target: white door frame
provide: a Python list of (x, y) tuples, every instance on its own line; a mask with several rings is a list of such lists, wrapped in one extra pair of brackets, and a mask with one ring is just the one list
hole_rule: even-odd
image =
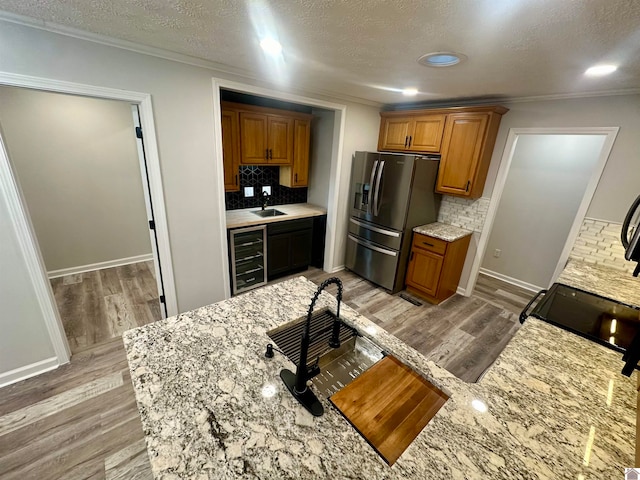
[[(162, 264), (166, 306), (170, 317), (178, 312), (165, 206), (151, 98), (150, 94), (108, 88), (4, 72), (0, 72), (0, 85), (29, 88), (38, 90), (124, 101), (139, 105), (141, 122), (144, 134), (144, 141), (150, 188), (150, 193), (154, 207), (154, 216), (158, 241), (159, 259)], [(46, 270), (24, 199), (11, 167), (4, 143), (0, 137), (0, 185), (6, 194), (12, 220), (28, 269), (54, 350), (59, 365), (70, 361), (70, 352), (62, 323), (57, 308)]]
[[(220, 92), (221, 88), (258, 95), (264, 97), (313, 106), (335, 111), (337, 121), (334, 125), (334, 134), (330, 173), (330, 182), (328, 196), (327, 221), (327, 227), (325, 239), (325, 252), (323, 269), (328, 272), (339, 270), (341, 266), (336, 266), (334, 258), (339, 207), (341, 174), (343, 163), (343, 150), (345, 123), (347, 106), (303, 96), (236, 82), (219, 78), (213, 78), (214, 132), (214, 139), (216, 150), (214, 159), (217, 178), (219, 179), (218, 212), (220, 223), (221, 244), (224, 248), (222, 256), (222, 272), (229, 271), (227, 251), (228, 251), (223, 164)], [(229, 275), (223, 275), (223, 280), (226, 298), (230, 298), (231, 292)]]
[(598, 161), (594, 168), (583, 198), (576, 215), (550, 283), (554, 283), (564, 268), (600, 179), (620, 127), (564, 127), (552, 128), (510, 128), (491, 197), (487, 215), (483, 227), (466, 288), (466, 295), (471, 295), (475, 287), (483, 258), (486, 252), (488, 242), (516, 148), (518, 137), (522, 135), (602, 135), (606, 136)]

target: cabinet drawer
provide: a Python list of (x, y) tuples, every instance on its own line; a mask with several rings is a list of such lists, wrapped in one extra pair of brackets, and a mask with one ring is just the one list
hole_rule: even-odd
[(412, 248), (415, 248), (425, 250), (442, 255), (444, 255), (447, 248), (448, 242), (432, 237), (416, 233), (414, 233), (413, 239)]

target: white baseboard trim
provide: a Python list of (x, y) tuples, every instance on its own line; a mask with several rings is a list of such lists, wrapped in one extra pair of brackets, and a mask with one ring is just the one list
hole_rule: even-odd
[(334, 267), (333, 269), (330, 273), (336, 273), (340, 271), (345, 270), (345, 265), (340, 265), (342, 266)]
[(60, 365), (56, 356), (22, 367), (0, 374), (0, 388), (4, 387), (9, 385), (46, 372), (56, 368)]
[(484, 268), (480, 268), (479, 272), (483, 274), (497, 279), (535, 293), (536, 293), (544, 288), (505, 275), (504, 275), (497, 272), (491, 271)]
[(149, 261), (154, 259), (153, 254), (147, 254), (124, 258), (103, 262), (56, 270), (47, 272), (48, 278), (50, 279), (70, 275), (83, 273), (91, 271), (115, 267), (136, 263)]
[(457, 294), (464, 296), (468, 296), (466, 294), (466, 289), (459, 286), (458, 286), (456, 291), (456, 295)]

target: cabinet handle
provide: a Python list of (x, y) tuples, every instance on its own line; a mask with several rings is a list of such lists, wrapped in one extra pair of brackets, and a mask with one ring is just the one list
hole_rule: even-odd
[(238, 185), (238, 176), (236, 173), (235, 178), (235, 185)]
[(409, 136), (409, 141), (408, 145), (410, 148), (412, 140), (412, 136)]
[(272, 149), (269, 149), (269, 159), (272, 159), (273, 157), (272, 153)]
[(422, 242), (423, 244), (431, 247), (434, 247), (434, 245), (430, 243), (426, 242)]
[(408, 136), (405, 136), (405, 141), (404, 146), (406, 149), (408, 141)]
[(465, 192), (468, 192), (469, 190), (470, 184), (470, 180), (468, 180), (466, 185)]
[(265, 152), (265, 159), (268, 160), (269, 158), (269, 149), (266, 149)]
[(295, 174), (295, 180), (296, 184), (298, 180), (298, 176), (296, 172)]

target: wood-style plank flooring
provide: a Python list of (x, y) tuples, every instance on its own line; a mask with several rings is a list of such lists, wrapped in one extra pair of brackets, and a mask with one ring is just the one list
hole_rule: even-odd
[[(0, 478), (4, 480), (49, 479), (69, 479), (147, 480), (152, 477), (123, 345), (120, 337), (91, 346), (78, 341), (79, 349), (69, 364), (34, 378), (0, 389)], [(491, 302), (476, 296), (468, 298), (455, 296), (438, 306), (429, 305), (415, 306), (396, 295), (391, 295), (349, 272), (340, 272), (338, 276), (345, 282), (345, 302), (457, 375), (472, 381), (494, 360), (517, 328), (515, 314), (496, 305), (517, 307), (519, 294), (509, 286), (480, 279), (478, 290)], [(311, 268), (305, 275), (317, 284), (331, 275)]]
[(153, 261), (148, 261), (55, 278), (50, 280), (58, 308), (72, 353), (77, 353), (105, 341), (121, 336), (124, 331), (152, 322), (161, 318), (158, 289), (154, 274)]

